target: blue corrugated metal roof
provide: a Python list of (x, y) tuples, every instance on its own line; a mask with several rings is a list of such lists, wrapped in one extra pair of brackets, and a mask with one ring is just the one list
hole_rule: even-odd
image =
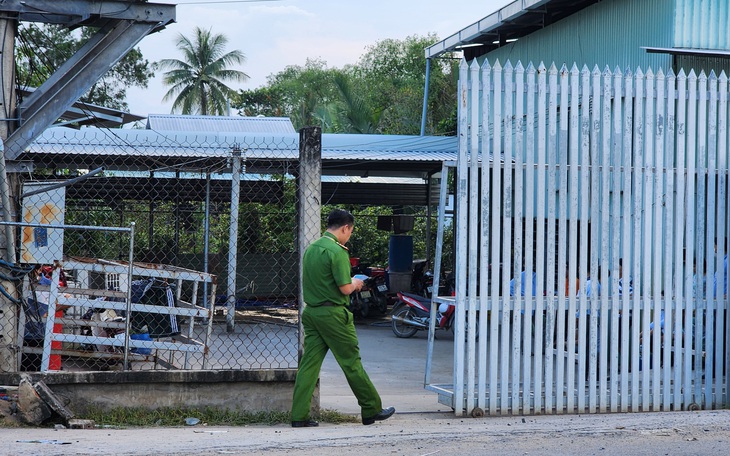
[[(91, 128), (77, 130), (57, 127), (45, 130), (29, 148), (29, 153), (72, 154), (82, 154), (92, 149), (98, 154), (119, 156), (151, 153), (164, 156), (188, 156), (198, 154), (209, 156), (229, 156), (231, 147), (236, 144), (249, 156), (298, 157), (299, 134), (221, 133), (163, 133), (151, 130), (111, 130)], [(360, 134), (322, 134), (323, 158), (329, 159), (442, 161), (455, 159), (457, 151), (457, 138), (452, 136), (371, 135)]]
[[(299, 135), (295, 133), (281, 134), (251, 133), (190, 133), (176, 132), (166, 133), (150, 130), (113, 130), (90, 128), (77, 130), (65, 128), (49, 128), (34, 141), (22, 157), (31, 160), (38, 156), (51, 157), (78, 157), (73, 159), (83, 161), (83, 156), (92, 156), (98, 161), (104, 157), (115, 158), (115, 162), (124, 161), (125, 157), (155, 158), (164, 166), (166, 157), (171, 160), (190, 159), (190, 170), (198, 166), (195, 159), (229, 158), (234, 145), (240, 148), (245, 158), (253, 160), (296, 160), (299, 156)], [(457, 159), (457, 137), (338, 134), (322, 134), (322, 162), (347, 162), (351, 163), (386, 162), (401, 162), (400, 168), (409, 176), (413, 174), (408, 168), (408, 163), (431, 163), (435, 167), (444, 161)]]
[(446, 137), (440, 136), (381, 135), (345, 134), (322, 134), (323, 159), (336, 160), (355, 160), (406, 161), (410, 160), (423, 161), (438, 161), (455, 160), (457, 152), (457, 138), (453, 136)]
[(253, 117), (231, 116), (212, 116), (192, 115), (152, 114), (148, 116), (147, 129), (162, 132), (228, 132), (235, 133), (239, 132), (256, 133), (297, 133), (289, 118), (284, 117)]

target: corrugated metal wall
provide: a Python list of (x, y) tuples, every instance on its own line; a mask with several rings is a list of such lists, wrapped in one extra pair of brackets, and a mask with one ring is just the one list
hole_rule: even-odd
[(727, 0), (675, 0), (676, 5), (674, 46), (686, 48), (715, 49), (727, 49), (730, 45), (730, 8)]
[(598, 3), (544, 29), (531, 34), (511, 44), (486, 54), (490, 62), (501, 61), (545, 62), (547, 67), (554, 61), (559, 68), (563, 63), (570, 64), (576, 61), (579, 65), (586, 64), (591, 68), (597, 64), (602, 70), (607, 64), (612, 70), (617, 66), (621, 69), (638, 67), (668, 70), (672, 62), (671, 56), (664, 54), (649, 54), (640, 46), (669, 47), (673, 46), (674, 5), (670, 0), (617, 0)]
[(726, 75), (730, 75), (730, 60), (721, 58), (713, 58), (693, 56), (677, 56), (676, 60), (675, 71), (676, 73), (680, 72), (677, 69), (683, 68), (687, 74), (693, 68), (698, 75), (702, 71), (709, 75), (712, 70), (718, 77), (724, 70)]

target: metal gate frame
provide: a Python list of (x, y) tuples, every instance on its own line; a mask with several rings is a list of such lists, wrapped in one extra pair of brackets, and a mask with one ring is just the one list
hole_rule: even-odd
[(442, 301), (456, 304), (453, 383), (432, 383), (430, 369), (435, 326), (431, 325), (425, 385), (459, 415), (577, 413), (710, 409), (728, 404), (726, 332), (730, 326), (727, 313), (727, 253), (715, 252), (728, 244), (728, 77), (693, 73), (627, 72), (594, 69), (518, 66), (461, 61), (459, 89), (459, 157), (457, 163), (443, 166), (435, 271), (440, 276), (448, 170), (456, 170), (456, 298), (434, 298), (433, 309)]

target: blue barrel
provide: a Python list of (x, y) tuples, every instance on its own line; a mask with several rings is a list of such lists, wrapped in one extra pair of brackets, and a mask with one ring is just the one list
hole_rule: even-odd
[(413, 240), (411, 235), (391, 235), (389, 242), (389, 271), (394, 272), (409, 272), (412, 270), (413, 254)]

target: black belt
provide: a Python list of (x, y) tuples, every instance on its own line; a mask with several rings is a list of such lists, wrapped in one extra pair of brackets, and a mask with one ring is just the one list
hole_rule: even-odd
[(331, 302), (327, 301), (322, 303), (314, 307), (335, 307), (340, 306), (342, 305)]

